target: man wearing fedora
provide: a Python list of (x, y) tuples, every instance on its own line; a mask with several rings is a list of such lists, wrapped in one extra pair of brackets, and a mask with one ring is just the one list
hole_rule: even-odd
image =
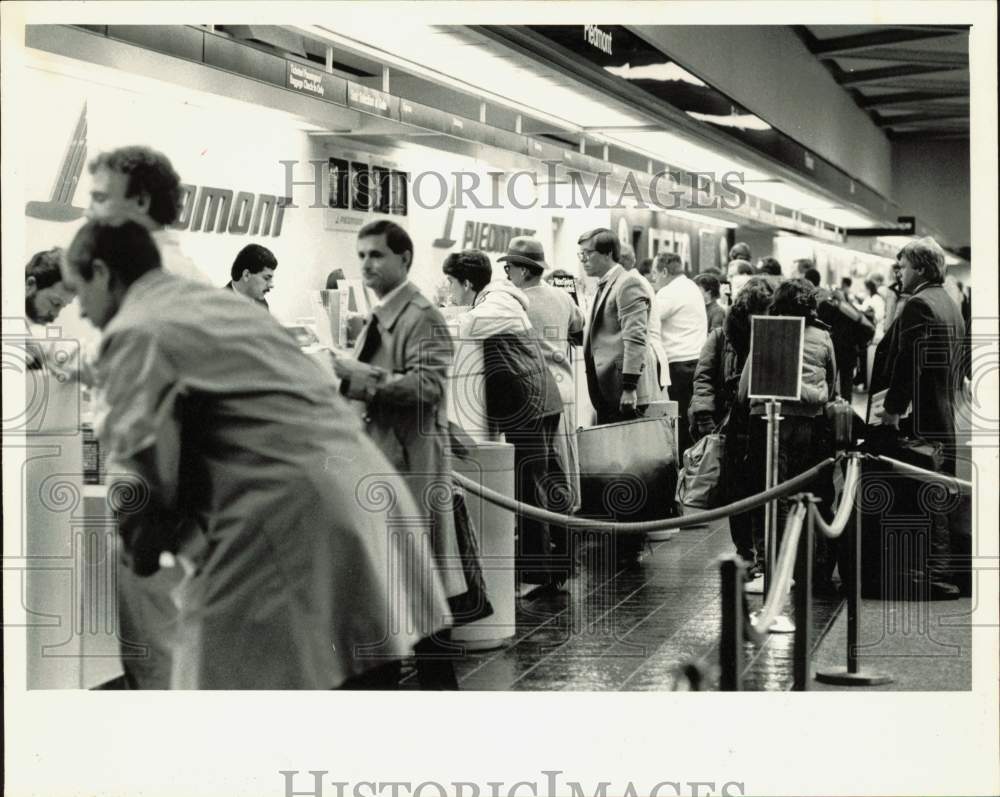
[(575, 430), (576, 423), (575, 402), (575, 376), (572, 339), (581, 336), (584, 326), (584, 314), (567, 291), (542, 282), (542, 274), (549, 269), (542, 244), (531, 237), (517, 237), (511, 240), (506, 254), (497, 260), (503, 264), (510, 282), (520, 289), (529, 300), (527, 314), (535, 333), (542, 343), (543, 356), (550, 372), (558, 385), (563, 411), (554, 439), (557, 454), (562, 459), (572, 497), (572, 511), (577, 511), (580, 502), (579, 471)]

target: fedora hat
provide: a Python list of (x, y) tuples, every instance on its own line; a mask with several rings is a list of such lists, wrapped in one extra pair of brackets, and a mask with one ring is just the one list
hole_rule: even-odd
[(544, 258), (544, 250), (540, 242), (533, 238), (524, 236), (511, 239), (506, 255), (497, 258), (498, 262), (505, 262), (527, 268), (538, 273), (542, 273), (548, 267)]

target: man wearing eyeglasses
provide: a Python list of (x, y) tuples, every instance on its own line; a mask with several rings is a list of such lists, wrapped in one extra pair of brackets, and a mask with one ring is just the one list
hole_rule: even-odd
[(591, 310), (585, 340), (584, 353), (589, 395), (596, 411), (598, 424), (606, 424), (638, 417), (657, 394), (656, 360), (649, 342), (650, 301), (648, 291), (636, 271), (627, 271), (619, 264), (620, 244), (616, 236), (607, 228), (598, 228), (582, 235), (578, 241), (578, 254), (587, 276), (598, 277), (598, 287)]

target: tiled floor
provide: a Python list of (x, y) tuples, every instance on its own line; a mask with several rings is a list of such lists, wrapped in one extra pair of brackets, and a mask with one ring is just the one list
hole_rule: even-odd
[[(651, 545), (638, 566), (616, 572), (591, 563), (575, 581), (573, 591), (518, 600), (516, 641), (502, 649), (466, 654), (456, 665), (461, 690), (618, 691), (667, 690), (674, 688), (680, 666), (695, 662), (705, 675), (707, 690), (716, 688), (720, 624), (719, 557), (733, 551), (726, 520), (711, 526), (683, 530), (672, 540)], [(772, 635), (761, 647), (747, 644), (745, 686), (747, 690), (786, 690), (792, 683), (792, 635)], [(816, 600), (814, 615), (814, 639), (819, 639), (840, 606), (839, 600)], [(412, 673), (404, 679), (404, 688), (417, 688)], [(750, 596), (750, 610), (759, 608), (760, 596)]]

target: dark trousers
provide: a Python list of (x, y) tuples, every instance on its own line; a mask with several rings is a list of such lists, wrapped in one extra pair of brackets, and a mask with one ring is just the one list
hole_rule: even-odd
[[(515, 498), (531, 506), (542, 508), (566, 506), (565, 493), (569, 488), (562, 462), (555, 449), (554, 438), (559, 424), (560, 413), (534, 420), (530, 425), (505, 433), (506, 440), (514, 446), (515, 464)], [(565, 578), (565, 562), (558, 561), (564, 558), (567, 534), (564, 527), (517, 515), (517, 542), (515, 566), (521, 583), (544, 584)]]
[(679, 456), (683, 457), (684, 452), (692, 443), (688, 419), (688, 411), (693, 394), (693, 380), (698, 362), (698, 359), (678, 362), (669, 361), (670, 384), (668, 388), (668, 394), (671, 400), (678, 402), (678, 442)]
[[(450, 642), (451, 630), (445, 630), (424, 639), (417, 643), (414, 648), (417, 677), (421, 690), (428, 691), (458, 690), (458, 686), (452, 659), (455, 651)], [(373, 668), (359, 675), (351, 677), (340, 686), (339, 690), (364, 691), (398, 690), (402, 671), (401, 661), (395, 660)]]
[[(783, 482), (807, 470), (824, 458), (826, 452), (824, 430), (825, 419), (821, 416), (815, 417), (785, 415), (779, 424), (778, 483)], [(765, 485), (767, 424), (764, 416), (751, 416), (750, 421), (751, 471), (756, 482), (755, 492), (763, 491)], [(817, 580), (828, 580), (836, 567), (839, 549), (835, 541), (828, 540), (823, 534), (817, 534), (815, 541), (814, 573)], [(826, 472), (802, 488), (802, 492), (812, 492), (820, 501), (819, 510), (828, 523), (832, 518), (833, 485), (830, 473)], [(766, 561), (764, 525), (764, 508), (751, 512), (754, 547), (758, 564), (764, 566)], [(792, 502), (788, 497), (777, 501), (778, 519), (778, 536), (776, 550), (778, 550)]]

